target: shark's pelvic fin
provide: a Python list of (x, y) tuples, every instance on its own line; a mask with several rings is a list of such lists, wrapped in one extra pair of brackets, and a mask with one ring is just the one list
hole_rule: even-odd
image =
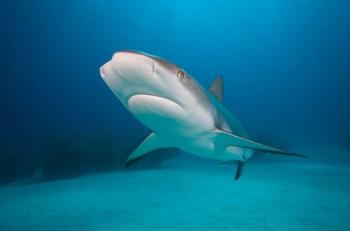
[(220, 130), (216, 129), (215, 132), (217, 136), (216, 139), (216, 145), (221, 148), (225, 148), (229, 146), (235, 146), (247, 148), (256, 150), (261, 151), (268, 152), (281, 155), (285, 155), (301, 157), (306, 158), (306, 156), (296, 153), (291, 152), (259, 143), (230, 133)]
[(221, 164), (228, 164), (232, 165), (236, 164), (237, 168), (236, 166), (235, 180), (238, 180), (242, 174), (243, 168), (245, 163), (244, 161), (228, 160), (224, 160), (226, 161), (221, 161)]
[(138, 160), (142, 158), (148, 154), (152, 151), (163, 148), (171, 147), (168, 145), (162, 140), (154, 133), (151, 133), (133, 152), (128, 158), (125, 164), (127, 166), (129, 166)]
[(238, 180), (242, 174), (243, 169), (244, 165), (244, 162), (242, 161), (237, 161), (237, 167), (235, 176), (235, 180)]
[(211, 84), (209, 88), (209, 90), (218, 100), (222, 102), (223, 100), (223, 80), (222, 76), (217, 76)]

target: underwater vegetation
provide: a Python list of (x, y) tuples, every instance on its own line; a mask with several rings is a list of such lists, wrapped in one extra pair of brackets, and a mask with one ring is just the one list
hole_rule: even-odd
[[(136, 145), (142, 141), (142, 136), (145, 131), (139, 131), (137, 136), (133, 135), (126, 137), (116, 135), (109, 132), (90, 131), (81, 132), (71, 132), (66, 134), (58, 133), (54, 133), (44, 136), (32, 143), (25, 146), (16, 146), (13, 141), (8, 140), (6, 144), (3, 144), (3, 153), (0, 157), (0, 184), (15, 182), (42, 181), (76, 177), (88, 173), (114, 171), (121, 169), (125, 170), (124, 163), (126, 159)], [(159, 167), (164, 160), (171, 157), (174, 151), (168, 151), (167, 155), (164, 155), (159, 151), (148, 160), (143, 161), (132, 169), (147, 168), (154, 168)]]
[(42, 169), (43, 176), (48, 177), (54, 177), (78, 175), (82, 174), (88, 171), (94, 171), (92, 172), (111, 170), (115, 169), (123, 156), (119, 154), (120, 150), (116, 150), (118, 143), (118, 138), (104, 134), (73, 134), (68, 136), (53, 135), (44, 137), (42, 141), (42, 152), (39, 159), (38, 168)]
[[(52, 132), (35, 139), (29, 141), (24, 138), (13, 138), (10, 136), (1, 141), (2, 149), (2, 155), (0, 155), (0, 184), (5, 184), (13, 182), (43, 181), (75, 177), (89, 173), (97, 172), (116, 171), (120, 170), (127, 171), (132, 171), (142, 169), (146, 169), (159, 168), (165, 160), (173, 158), (178, 158), (178, 149), (166, 149), (153, 152), (146, 158), (141, 160), (131, 168), (125, 168), (124, 164), (127, 158), (132, 152), (136, 146), (140, 144), (149, 131), (141, 128), (125, 136), (120, 135), (116, 132), (99, 130), (60, 132)], [(280, 138), (274, 137), (263, 131), (254, 132), (250, 134), (256, 140), (284, 148), (289, 148), (288, 143)], [(262, 159), (269, 154), (260, 153), (259, 155), (254, 155), (254, 159)], [(16, 145), (19, 141), (23, 145)], [(274, 161), (278, 161), (278, 158), (274, 158)], [(196, 162), (200, 160), (195, 159)]]

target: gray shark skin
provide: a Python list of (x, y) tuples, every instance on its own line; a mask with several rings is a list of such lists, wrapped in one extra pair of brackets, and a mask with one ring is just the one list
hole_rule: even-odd
[(276, 154), (304, 157), (306, 156), (258, 143), (249, 139), (247, 133), (233, 115), (222, 105), (223, 89), (223, 79), (219, 77), (215, 79), (208, 90), (204, 89), (192, 76), (180, 67), (161, 58), (141, 52), (129, 51), (122, 51), (114, 54), (111, 60), (100, 67), (100, 75), (108, 86), (125, 107), (142, 123), (153, 131), (135, 150), (126, 161), (127, 166), (156, 149), (176, 147), (188, 153), (202, 157), (224, 161), (238, 161), (235, 179), (239, 178), (242, 172), (243, 163), (251, 157), (254, 150), (264, 151)]

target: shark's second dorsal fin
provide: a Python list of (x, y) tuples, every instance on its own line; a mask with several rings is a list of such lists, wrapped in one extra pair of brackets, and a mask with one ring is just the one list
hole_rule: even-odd
[(222, 102), (223, 100), (223, 77), (221, 76), (217, 76), (212, 83), (209, 88), (209, 90), (218, 100)]
[(148, 137), (146, 137), (144, 141), (138, 146), (128, 158), (125, 164), (127, 166), (129, 166), (138, 160), (142, 158), (151, 152), (158, 149), (170, 147), (170, 145), (169, 145), (159, 138), (155, 133), (151, 133)]

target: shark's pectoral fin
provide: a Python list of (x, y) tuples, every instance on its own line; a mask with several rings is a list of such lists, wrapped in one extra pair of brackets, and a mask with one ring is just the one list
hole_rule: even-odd
[(163, 148), (171, 147), (168, 144), (158, 137), (155, 133), (151, 133), (133, 152), (128, 158), (125, 164), (127, 166), (129, 166), (138, 160), (142, 158), (148, 154), (152, 151)]
[(235, 177), (235, 180), (238, 180), (242, 174), (243, 169), (244, 165), (244, 162), (242, 161), (237, 161), (237, 165)]
[(209, 88), (209, 90), (218, 100), (222, 102), (223, 100), (223, 79), (221, 76), (217, 76), (212, 83)]
[(216, 139), (216, 143), (219, 147), (223, 147), (224, 148), (230, 146), (235, 146), (252, 149), (260, 151), (268, 152), (281, 155), (285, 155), (301, 157), (306, 158), (306, 156), (277, 148), (262, 144), (233, 134), (220, 130), (216, 129), (215, 131), (217, 136)]

